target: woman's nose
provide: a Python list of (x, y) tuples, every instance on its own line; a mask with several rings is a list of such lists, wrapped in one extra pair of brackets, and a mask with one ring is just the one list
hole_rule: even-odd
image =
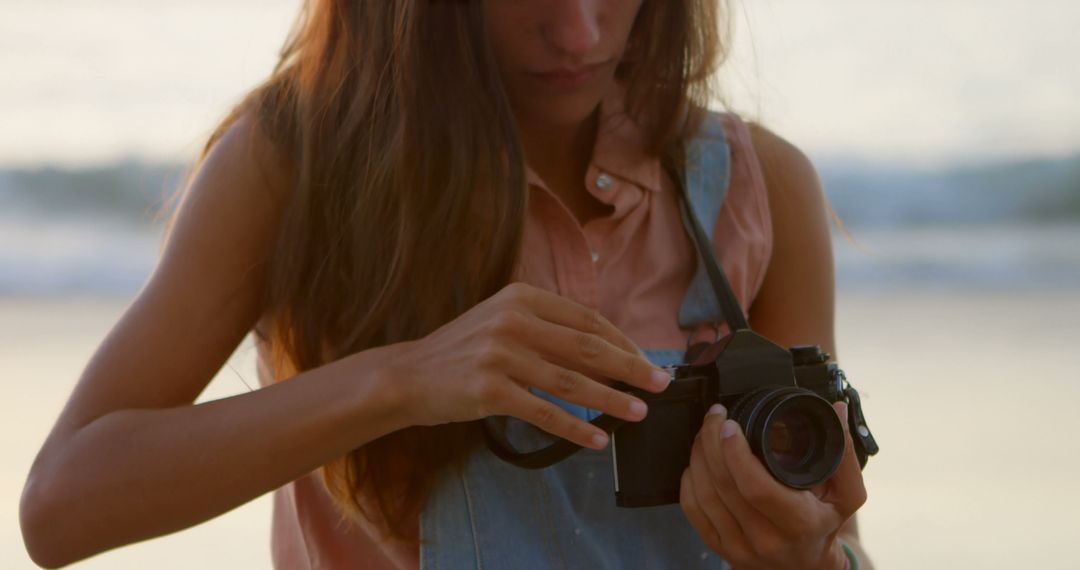
[(549, 7), (548, 17), (546, 23), (546, 38), (553, 47), (566, 55), (579, 59), (584, 57), (599, 44), (600, 35), (598, 1), (594, 0), (547, 0)]

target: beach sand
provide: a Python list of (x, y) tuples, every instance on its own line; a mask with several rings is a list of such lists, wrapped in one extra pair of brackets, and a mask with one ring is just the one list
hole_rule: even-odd
[[(840, 294), (838, 312), (840, 363), (863, 394), (866, 415), (882, 450), (865, 471), (870, 498), (859, 517), (865, 544), (880, 568), (955, 568), (1072, 567), (1080, 497), (1074, 486), (1080, 472), (1080, 417), (1075, 407), (1080, 400), (1080, 290), (1055, 292), (989, 293), (930, 292), (915, 294), (877, 293)], [(90, 355), (129, 302), (122, 299), (50, 299), (0, 298), (0, 366), (8, 389), (1, 438), (8, 456), (0, 469), (0, 508), (7, 515), (0, 520), (0, 568), (33, 568), (22, 545), (17, 516), (19, 494), (30, 463)], [(265, 496), (198, 527), (100, 555), (72, 568), (269, 568), (269, 496)], [(205, 400), (236, 394), (256, 385), (251, 343), (246, 341), (201, 397)]]

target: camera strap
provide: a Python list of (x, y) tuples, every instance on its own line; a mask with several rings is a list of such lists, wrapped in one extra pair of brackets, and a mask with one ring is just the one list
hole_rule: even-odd
[[(702, 227), (693, 209), (690, 197), (687, 192), (685, 173), (687, 167), (696, 167), (697, 162), (693, 161), (681, 168), (674, 167), (670, 161), (664, 161), (664, 168), (675, 184), (677, 196), (681, 206), (685, 225), (689, 227), (691, 240), (694, 244), (713, 289), (714, 295), (719, 303), (722, 315), (731, 331), (749, 329), (749, 324), (742, 310), (711, 245), (711, 241)], [(692, 148), (687, 151), (693, 153), (696, 149)], [(711, 189), (701, 189), (706, 192)]]

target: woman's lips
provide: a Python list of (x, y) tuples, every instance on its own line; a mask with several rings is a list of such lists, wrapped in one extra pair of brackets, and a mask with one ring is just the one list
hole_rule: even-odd
[(561, 69), (550, 71), (529, 74), (545, 83), (557, 88), (577, 88), (591, 81), (605, 66), (606, 62), (599, 63), (573, 69)]

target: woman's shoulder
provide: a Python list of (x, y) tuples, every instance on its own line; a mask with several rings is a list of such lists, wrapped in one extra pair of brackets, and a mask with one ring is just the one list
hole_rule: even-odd
[(282, 145), (273, 140), (255, 112), (249, 110), (236, 112), (232, 120), (226, 121), (210, 139), (198, 168), (210, 170), (226, 165), (235, 181), (245, 183), (233, 187), (240, 193), (268, 194), (277, 199), (286, 197), (293, 185), (294, 161), (284, 150)]
[(162, 253), (155, 275), (162, 275), (161, 282), (184, 291), (192, 303), (204, 303), (220, 312), (243, 296), (243, 305), (256, 304), (265, 283), (265, 275), (292, 184), (291, 167), (252, 114), (238, 113), (216, 130), (179, 194), (166, 230)]
[(834, 283), (830, 233), (830, 211), (818, 173), (811, 160), (799, 146), (759, 122), (747, 121), (744, 126), (758, 164), (767, 197), (773, 245), (766, 274), (751, 311), (751, 319), (755, 330), (786, 346), (798, 344), (819, 344), (833, 352), (832, 320)]
[(759, 122), (745, 119), (734, 113), (725, 113), (721, 116), (736, 132), (742, 131), (738, 141), (746, 147), (742, 150), (753, 155), (759, 167), (771, 199), (775, 197), (795, 195), (807, 198), (821, 193), (821, 183), (817, 172), (811, 160), (799, 146)]
[[(218, 128), (210, 138), (170, 224), (171, 241), (180, 241), (179, 248), (186, 249), (184, 235), (200, 235), (199, 241), (215, 241), (214, 255), (224, 266), (218, 274), (230, 274), (235, 267), (239, 272), (235, 279), (267, 278), (263, 271), (251, 273), (248, 268), (266, 266), (294, 185), (294, 160), (283, 151), (283, 146), (272, 139), (254, 111), (238, 111)], [(269, 325), (259, 320), (255, 333), (264, 337)], [(262, 282), (249, 288), (254, 292), (263, 286)]]
[(710, 140), (723, 139), (732, 159), (732, 168), (737, 172), (744, 174), (742, 182), (749, 185), (755, 193), (768, 193), (770, 203), (782, 197), (794, 195), (807, 200), (821, 193), (821, 185), (816, 169), (807, 155), (795, 144), (758, 121), (745, 118), (736, 112), (709, 110), (705, 115), (694, 137), (699, 140)]

